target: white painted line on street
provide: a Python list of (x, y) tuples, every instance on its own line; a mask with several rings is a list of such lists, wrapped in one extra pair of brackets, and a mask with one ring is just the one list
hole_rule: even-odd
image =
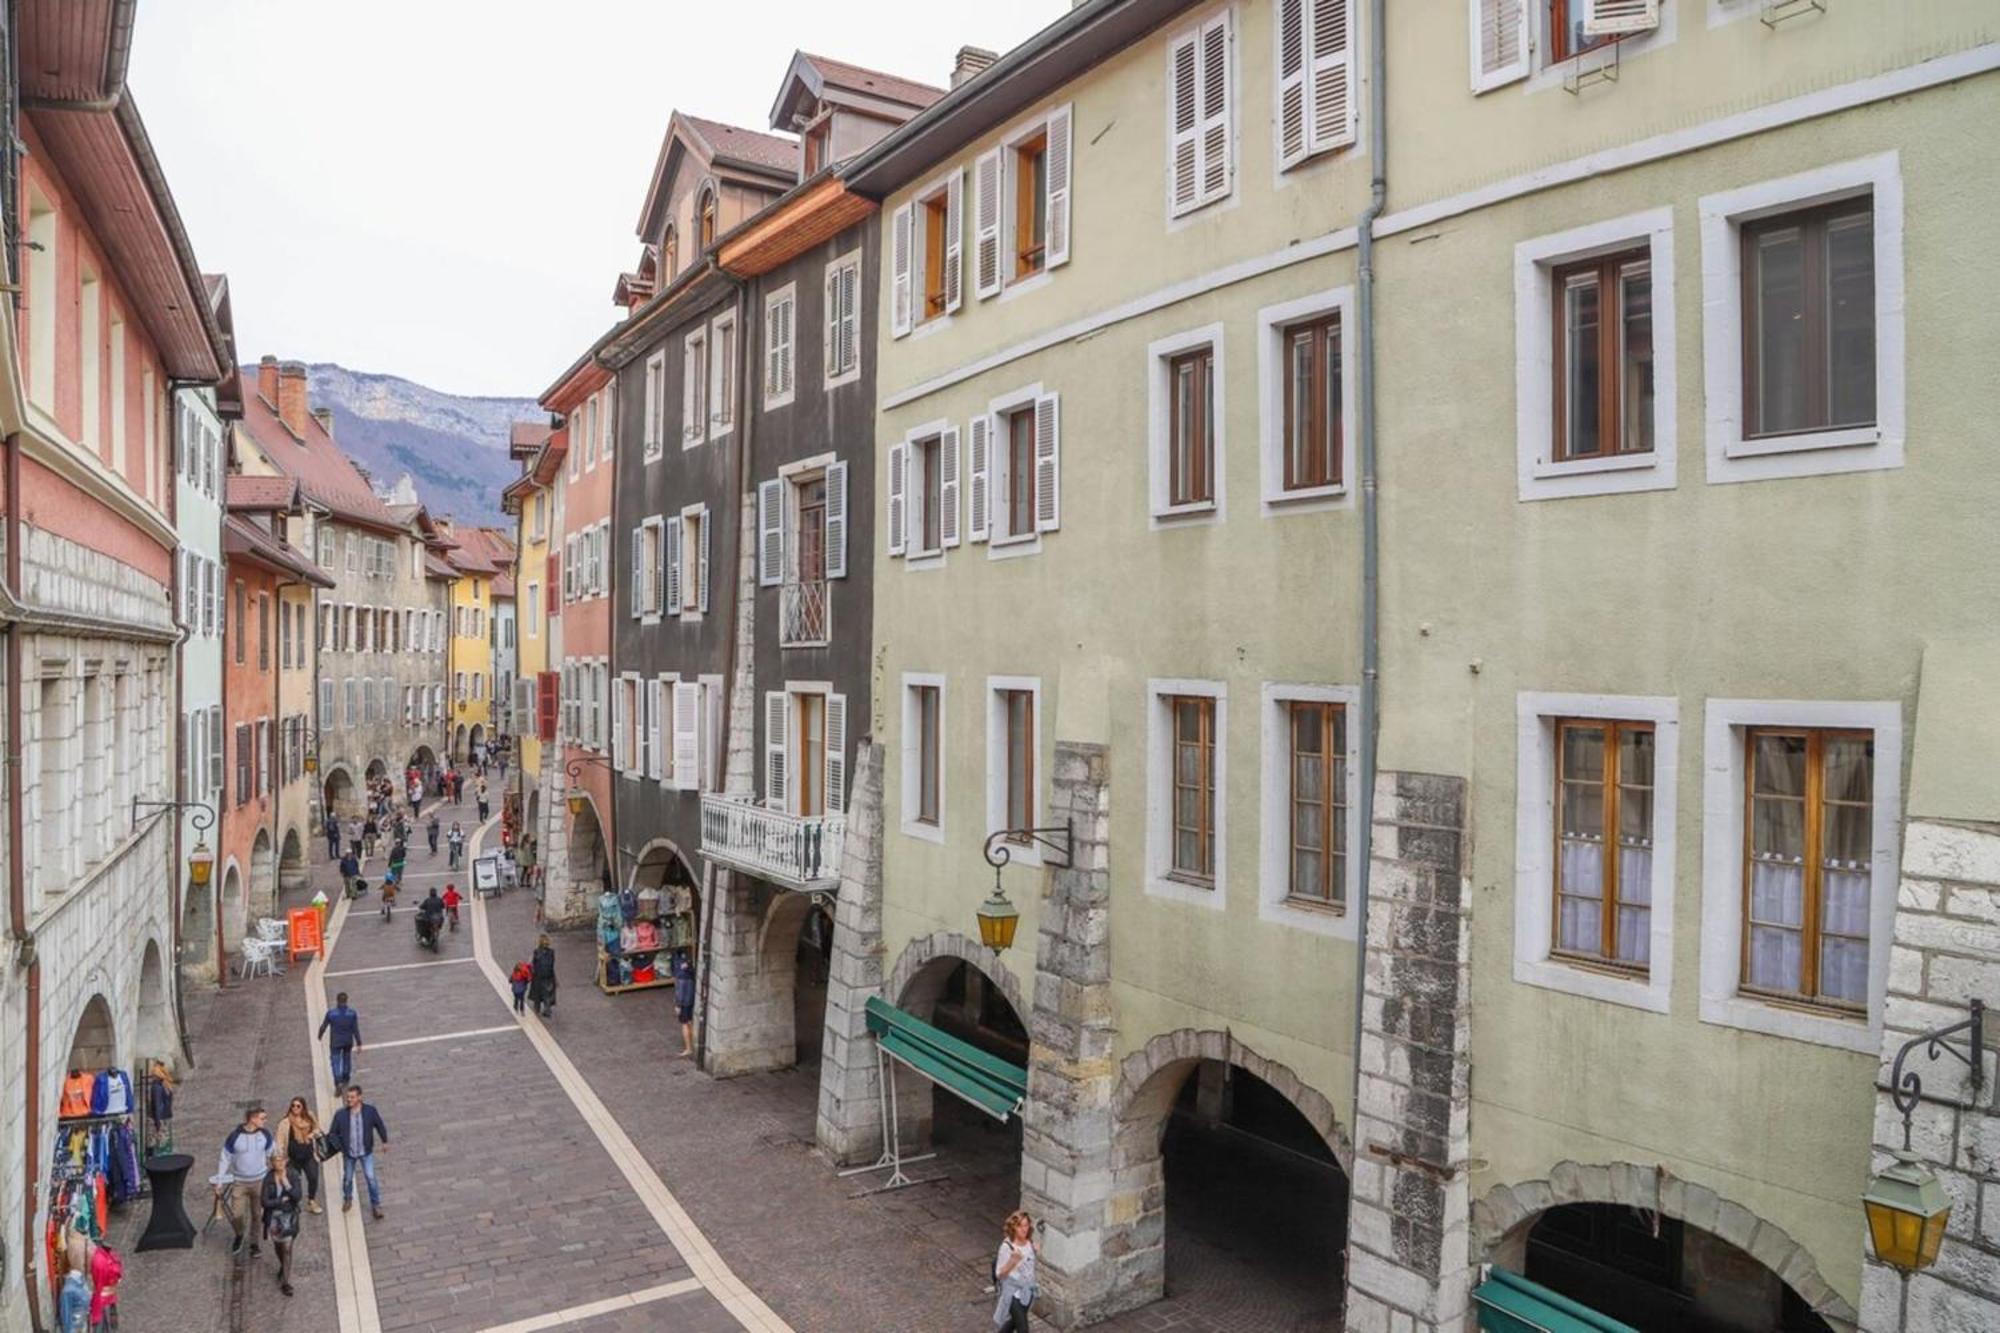
[(603, 1299), (564, 1310), (486, 1328), (480, 1333), (531, 1333), (576, 1323), (596, 1316), (635, 1308), (656, 1301), (703, 1289), (697, 1279), (689, 1278), (621, 1296)]
[[(743, 1327), (761, 1333), (793, 1333), (792, 1329), (737, 1277), (674, 1197), (650, 1163), (599, 1098), (538, 1017), (530, 1013), (522, 1017), (522, 1028), (578, 1111), (692, 1273)], [(474, 947), (483, 972), (504, 1004), (512, 1005), (511, 989), (505, 974), (493, 959), (485, 899), (475, 896), (473, 901)], [(474, 855), (493, 825), (489, 822), (473, 836)]]
[(328, 978), (353, 976), (456, 964), (474, 963), (478, 959), (469, 956), (393, 965), (361, 968), (327, 972), (323, 975)]
[[(334, 1286), (340, 1333), (381, 1333), (380, 1317), (372, 1277), (372, 1268), (359, 1212), (327, 1213)], [(329, 1119), (335, 1100), (330, 1066), (316, 1032), (327, 1002), (325, 983), (327, 957), (333, 952), (350, 912), (351, 900), (342, 897), (332, 912), (321, 954), (310, 962), (305, 980), (306, 1018), (315, 1097), (323, 1108), (322, 1121)]]
[(444, 1041), (521, 1031), (519, 1023), (513, 1024), (381, 1042), (369, 1042), (362, 1048), (370, 1053), (393, 1048)]

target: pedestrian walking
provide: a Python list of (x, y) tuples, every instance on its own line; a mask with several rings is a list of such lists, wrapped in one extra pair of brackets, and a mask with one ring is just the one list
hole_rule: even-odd
[(448, 868), (456, 870), (460, 867), (465, 845), (465, 835), (460, 824), (454, 820), (448, 835)]
[(270, 1159), (270, 1167), (260, 1188), (259, 1197), (263, 1220), (263, 1236), (272, 1243), (278, 1263), (279, 1288), (287, 1298), (294, 1294), (291, 1278), (293, 1247), (300, 1228), (301, 1178), (299, 1172), (290, 1168), (284, 1155), (276, 1154)]
[(528, 990), (533, 978), (532, 966), (526, 961), (518, 961), (510, 976), (510, 986), (512, 991), (514, 1011), (518, 1014), (524, 1013)]
[(482, 776), (478, 779), (476, 787), (476, 797), (478, 816), (479, 821), (483, 823), (488, 820), (490, 808), (489, 803), (489, 791), (486, 779)]
[(1037, 1295), (1036, 1274), (1038, 1251), (1032, 1220), (1026, 1212), (1016, 1210), (1003, 1223), (1003, 1237), (995, 1260), (994, 1277), (999, 1292), (992, 1321), (995, 1329), (1011, 1333), (1030, 1333), (1029, 1311)]
[(347, 1083), (351, 1075), (353, 1055), (362, 1047), (358, 1013), (349, 1006), (347, 992), (336, 994), (335, 1004), (323, 1017), (317, 1035), (329, 1038), (330, 1067), (337, 1091)]
[(425, 828), (428, 840), (429, 851), (434, 856), (438, 849), (440, 837), (441, 824), (435, 809), (426, 821)]
[(352, 851), (340, 857), (339, 868), (345, 891), (349, 897), (355, 896), (355, 886), (360, 876), (360, 862)]
[(462, 804), (464, 777), (462, 773), (454, 772), (451, 778), (452, 798), (454, 806)]
[(334, 1114), (327, 1136), (343, 1158), (343, 1212), (352, 1209), (356, 1169), (364, 1176), (373, 1218), (382, 1219), (379, 1178), (375, 1158), (378, 1144), (386, 1150), (391, 1138), (376, 1107), (363, 1101), (361, 1085), (351, 1083), (346, 1089), (343, 1107)]
[(407, 845), (399, 838), (392, 846), (387, 863), (389, 874), (399, 881), (403, 878), (407, 861)]
[(337, 815), (329, 811), (325, 818), (323, 829), (327, 844), (329, 861), (337, 861), (341, 853), (341, 829)]
[(545, 1019), (551, 1015), (556, 1000), (557, 982), (555, 972), (555, 954), (548, 936), (544, 934), (539, 936), (531, 961), (530, 1000), (539, 1016)]
[(242, 1123), (225, 1138), (219, 1155), (217, 1173), (210, 1181), (230, 1218), (234, 1238), (231, 1255), (239, 1254), (247, 1242), (253, 1255), (258, 1253), (262, 1219), (260, 1189), (274, 1149), (274, 1139), (266, 1125), (267, 1117), (264, 1107), (253, 1105), (246, 1112)]
[(379, 833), (378, 825), (374, 816), (370, 815), (364, 822), (362, 828), (362, 848), (364, 857), (372, 858), (375, 854)]
[(305, 1206), (311, 1213), (320, 1214), (321, 1170), (317, 1147), (324, 1135), (305, 1098), (294, 1096), (278, 1126), (278, 1150), (286, 1168), (300, 1173), (306, 1187)]
[(689, 951), (677, 950), (673, 956), (673, 970), (677, 1016), (683, 1039), (682, 1056), (692, 1058), (695, 1053), (693, 1026), (696, 991), (696, 975)]
[(357, 860), (361, 857), (363, 849), (363, 820), (358, 816), (348, 822), (349, 845), (350, 850)]

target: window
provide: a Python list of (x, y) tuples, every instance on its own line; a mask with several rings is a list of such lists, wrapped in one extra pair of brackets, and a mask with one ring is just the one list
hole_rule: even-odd
[(31, 245), (26, 258), (30, 330), (28, 338), (29, 383), (28, 388), (30, 400), (46, 410), (53, 412), (56, 380), (58, 248), (58, 219), (54, 207), (37, 191), (30, 189), (27, 234)]
[(1212, 883), (1215, 871), (1214, 838), (1215, 806), (1214, 761), (1215, 737), (1215, 700), (1197, 696), (1168, 696), (1166, 700), (1172, 719), (1171, 839), (1168, 875), (1198, 885)]
[(999, 691), (1005, 739), (1003, 820), (1006, 828), (1017, 831), (1009, 840), (1019, 843), (1029, 841), (1026, 831), (1035, 824), (1036, 759), (1035, 696), (1030, 689), (1005, 689)]
[(715, 319), (710, 328), (711, 378), (709, 434), (714, 439), (728, 433), (733, 427), (735, 399), (736, 355), (736, 324), (733, 314)]
[(253, 778), (253, 762), (252, 753), (253, 739), (251, 727), (247, 724), (238, 724), (234, 730), (235, 752), (235, 804), (241, 806), (250, 800)]
[(922, 323), (958, 311), (962, 298), (962, 207), (964, 171), (958, 169), (927, 187), (916, 203), (914, 277), (919, 299), (915, 321)]
[[(1152, 680), (1147, 690), (1147, 894), (1218, 910), (1224, 905), (1224, 816), (1226, 709), (1225, 687), (1216, 682), (1193, 680)], [(1273, 794), (1290, 792), (1291, 737), (1288, 731), (1265, 748), (1274, 763), (1284, 764), (1265, 779)], [(1288, 863), (1281, 870), (1288, 900), (1291, 871)]]
[(1343, 288), (1269, 307), (1259, 311), (1263, 499), (1266, 512), (1303, 501), (1352, 502), (1346, 483), (1351, 463), (1350, 387), (1342, 343), (1352, 297), (1351, 289)]
[(1031, 535), (1034, 531), (1034, 414), (1031, 407), (1000, 414), (998, 447), (999, 479), (994, 540), (1006, 540)]
[(674, 228), (670, 223), (665, 230), (663, 238), (659, 285), (663, 287), (674, 279), (678, 272), (678, 237)]
[(679, 548), (674, 554), (675, 567), (669, 570), (670, 591), (677, 595), (676, 611), (681, 614), (705, 613), (708, 606), (709, 562), (709, 526), (706, 506), (691, 506), (683, 511), (679, 523)]
[(940, 555), (945, 547), (958, 545), (958, 445), (956, 428), (949, 429), (914, 441), (905, 446), (891, 448), (891, 526), (892, 554), (899, 550), (904, 507), (900, 473), (907, 452), (910, 556)]
[(1643, 248), (1558, 267), (1553, 273), (1554, 423), (1554, 457), (1557, 462), (1651, 452), (1654, 444), (1654, 381), (1650, 262)]
[(906, 833), (936, 841), (942, 840), (944, 779), (942, 730), (944, 685), (942, 676), (906, 674), (903, 719), (903, 826)]
[(270, 600), (268, 595), (260, 593), (257, 600), (258, 640), (258, 667), (260, 671), (269, 671), (271, 663), (271, 635)]
[[(823, 692), (823, 687), (795, 687), (787, 691), (770, 691), (765, 696), (765, 797), (767, 805), (809, 818), (845, 811), (846, 696)], [(686, 773), (682, 760), (690, 760), (697, 769), (702, 761), (681, 746), (681, 715), (685, 712), (691, 718), (702, 711), (701, 687), (685, 682), (675, 685), (677, 772), (680, 782), (691, 786), (699, 775)]]
[(1289, 738), (1289, 867), (1288, 896), (1296, 901), (1333, 906), (1345, 906), (1348, 816), (1346, 709), (1343, 703), (1295, 699), (1286, 704)]
[[(764, 364), (764, 407), (768, 410), (788, 404), (794, 398), (796, 367), (796, 285), (788, 285), (766, 296), (764, 312), (765, 351)], [(655, 358), (660, 361), (661, 378), (665, 377), (663, 354)], [(651, 400), (652, 369), (649, 361), (649, 404)]]
[(1212, 347), (1203, 346), (1173, 357), (1168, 364), (1169, 394), (1169, 504), (1176, 507), (1208, 504), (1213, 502), (1214, 354)]
[(81, 413), (80, 442), (94, 453), (100, 449), (103, 383), (102, 366), (102, 284), (97, 275), (86, 270), (81, 276), (78, 332), (79, 346)]
[(701, 251), (705, 252), (713, 246), (717, 231), (717, 198), (713, 188), (706, 188), (702, 193), (699, 200), (697, 212), (698, 226), (698, 241)]
[(1018, 280), (1043, 271), (1046, 265), (1048, 232), (1048, 141), (1046, 133), (1038, 133), (1013, 146), (1010, 151), (1010, 177), (1013, 182), (1013, 276)]
[(1231, 117), (1233, 105), (1230, 11), (1226, 10), (1168, 44), (1168, 80), (1171, 135), (1168, 181), (1170, 215), (1178, 217), (1229, 195), (1232, 186), (1234, 145)]
[(990, 540), (996, 547), (1035, 539), (1039, 533), (1060, 527), (1060, 452), (1058, 395), (1041, 393), (1038, 385), (992, 402), (990, 416), (973, 420), (972, 461), (973, 540)]
[(707, 397), (709, 374), (707, 355), (708, 349), (705, 330), (697, 330), (688, 334), (684, 340), (683, 410), (683, 448), (701, 444), (705, 438), (709, 412)]
[(1564, 719), (1557, 722), (1554, 803), (1556, 814), (1555, 905), (1553, 949), (1558, 956), (1586, 959), (1608, 965), (1643, 970), (1650, 962), (1653, 843), (1654, 734), (1651, 724), (1597, 719)]
[(921, 205), (923, 296), (921, 319), (928, 320), (944, 314), (946, 305), (946, 275), (945, 252), (947, 240), (947, 196), (940, 194), (923, 201)]
[(1590, 17), (1591, 0), (1545, 0), (1548, 10), (1546, 30), (1549, 36), (1549, 58), (1551, 62), (1560, 62), (1616, 40), (1615, 34), (1588, 31), (1585, 23)]
[(1744, 990), (1846, 1009), (1865, 1009), (1868, 1001), (1870, 906), (1873, 842), (1874, 738), (1869, 732), (1817, 729), (1754, 728), (1747, 735), (1748, 762), (1745, 925)]
[[(1281, 168), (1288, 169), (1320, 153), (1356, 142), (1356, 107), (1353, 95), (1353, 0), (1279, 0), (1276, 29), (1278, 82), (1276, 123)], [(1499, 0), (1518, 7), (1522, 0)]]
[(826, 271), (824, 283), (825, 339), (825, 381), (828, 388), (854, 381), (859, 375), (859, 313), (861, 262), (858, 250), (833, 262)]
[(1902, 189), (1897, 154), (1891, 152), (1701, 199), (1705, 380), (1709, 482), (1727, 482), (1901, 467), (1905, 423)]
[(1039, 848), (1021, 831), (1041, 825), (1040, 768), (1041, 734), (1040, 681), (1031, 677), (988, 677), (987, 682), (987, 834), (1008, 830), (1011, 855), (1018, 864), (1039, 865)]
[(607, 461), (612, 457), (616, 435), (618, 384), (614, 378), (599, 393), (600, 410), (598, 424), (601, 458)]
[(247, 598), (245, 584), (239, 580), (233, 583), (234, 662), (238, 665), (245, 664), (248, 626), (247, 615)]

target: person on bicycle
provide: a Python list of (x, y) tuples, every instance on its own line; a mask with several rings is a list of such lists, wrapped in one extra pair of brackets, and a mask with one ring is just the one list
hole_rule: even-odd
[(384, 877), (381, 889), (382, 904), (381, 909), (382, 916), (385, 921), (389, 919), (393, 909), (398, 889), (396, 877), (392, 874)]
[(459, 925), (460, 916), (459, 911), (462, 898), (455, 886), (449, 883), (444, 888), (441, 898), (442, 905), (451, 930), (456, 931)]

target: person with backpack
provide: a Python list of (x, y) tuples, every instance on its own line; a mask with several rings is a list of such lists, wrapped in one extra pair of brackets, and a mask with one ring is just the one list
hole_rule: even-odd
[(300, 1226), (300, 1206), (302, 1191), (299, 1173), (289, 1167), (283, 1154), (274, 1154), (270, 1160), (269, 1169), (259, 1190), (259, 1202), (263, 1217), (263, 1236), (272, 1242), (278, 1264), (280, 1289), (287, 1298), (294, 1294), (291, 1278), (293, 1248)]
[(533, 978), (533, 969), (526, 960), (518, 961), (510, 976), (510, 982), (513, 998), (513, 1007), (517, 1015), (525, 1013), (526, 998), (530, 984)]
[(226, 1137), (219, 1156), (217, 1174), (210, 1179), (218, 1198), (227, 1201), (233, 1194), (237, 1206), (226, 1207), (234, 1234), (231, 1255), (240, 1254), (247, 1240), (252, 1256), (259, 1252), (262, 1227), (261, 1187), (276, 1143), (267, 1127), (264, 1107), (254, 1105), (247, 1110), (240, 1126)]

